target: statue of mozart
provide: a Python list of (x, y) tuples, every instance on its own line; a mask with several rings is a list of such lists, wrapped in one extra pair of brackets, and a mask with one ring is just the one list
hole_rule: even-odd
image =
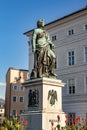
[(55, 78), (57, 77), (55, 73), (54, 72), (56, 60), (56, 58), (54, 50), (54, 46), (49, 37), (48, 33), (47, 33), (45, 29), (44, 31), (44, 22), (43, 20), (39, 20), (38, 22), (37, 20), (37, 27), (38, 28), (34, 29), (32, 36), (31, 45), (32, 43), (32, 50), (34, 53), (34, 67), (31, 73), (30, 78), (31, 79), (36, 78), (47, 77), (51, 78), (49, 77)]

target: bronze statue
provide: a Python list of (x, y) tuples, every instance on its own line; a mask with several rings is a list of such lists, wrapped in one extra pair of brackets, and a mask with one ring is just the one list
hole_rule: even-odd
[(38, 22), (37, 20), (37, 27), (38, 28), (34, 29), (32, 36), (32, 42), (31, 40), (32, 46), (32, 50), (34, 53), (34, 67), (31, 73), (31, 74), (30, 78), (33, 79), (31, 78), (47, 77), (51, 77), (55, 78), (56, 76), (56, 74), (54, 74), (55, 65), (56, 61), (56, 57), (53, 48), (54, 50), (54, 46), (50, 39), (48, 34), (44, 29), (44, 22), (43, 20), (39, 20)]
[(30, 89), (29, 91), (28, 98), (28, 107), (33, 107), (31, 106), (36, 107), (37, 107), (39, 103), (39, 92), (36, 88), (35, 90)]

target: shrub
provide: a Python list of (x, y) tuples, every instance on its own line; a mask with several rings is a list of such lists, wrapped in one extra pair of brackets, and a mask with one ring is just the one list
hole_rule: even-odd
[(5, 117), (2, 118), (2, 123), (0, 125), (0, 130), (25, 130), (25, 128), (28, 124), (28, 122), (24, 120), (23, 120), (21, 124), (18, 118), (19, 117), (13, 117), (9, 120)]

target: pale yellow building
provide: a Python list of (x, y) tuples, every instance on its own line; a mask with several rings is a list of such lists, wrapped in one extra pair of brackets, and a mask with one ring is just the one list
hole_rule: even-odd
[(24, 97), (26, 96), (23, 96), (27, 93), (25, 93), (25, 89), (22, 84), (26, 80), (28, 79), (28, 70), (17, 69), (13, 68), (9, 68), (6, 75), (6, 89), (5, 104), (5, 114), (7, 117), (11, 116), (15, 115), (13, 116), (21, 114), (25, 109), (25, 103), (26, 99)]
[(2, 120), (3, 115), (4, 117), (5, 111), (5, 106), (4, 102), (0, 102), (0, 123)]

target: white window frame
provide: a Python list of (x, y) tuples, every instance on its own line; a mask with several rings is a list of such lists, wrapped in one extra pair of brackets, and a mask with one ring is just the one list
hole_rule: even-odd
[[(71, 66), (75, 65), (75, 51), (73, 50), (69, 50), (67, 53), (67, 57), (68, 61), (67, 59), (68, 63), (67, 61), (68, 66)], [(69, 63), (69, 51), (70, 53), (74, 52), (74, 64), (72, 64), (72, 54), (71, 57), (71, 65)]]
[(84, 49), (84, 62), (86, 62), (87, 64), (87, 51), (86, 53), (87, 46), (85, 46)]
[[(71, 95), (76, 94), (76, 81), (75, 78), (71, 78), (67, 80), (67, 94)], [(75, 91), (74, 93), (72, 92), (70, 94), (69, 89), (71, 89), (69, 88), (69, 80), (74, 80), (74, 86), (75, 88), (74, 88), (75, 90), (74, 91)], [(72, 91), (73, 91), (73, 90)]]
[(86, 113), (86, 119), (87, 117), (87, 111)]
[[(16, 85), (14, 85), (13, 88), (14, 91), (17, 91), (18, 90), (18, 86)], [(17, 89), (14, 88), (17, 87)]]
[[(13, 103), (17, 102), (17, 96), (13, 96), (12, 98), (12, 102), (15, 102)], [(16, 97), (16, 101), (13, 101), (13, 98)]]
[[(25, 86), (21, 85), (20, 84), (20, 91), (24, 91), (24, 87)], [(23, 89), (21, 89), (22, 88), (23, 86)]]
[[(76, 114), (75, 112), (72, 113), (68, 113), (69, 117), (68, 122), (69, 120), (69, 125), (72, 125), (73, 123), (74, 118), (75, 120)], [(70, 118), (70, 116), (71, 116), (71, 117)]]
[(71, 36), (75, 34), (75, 29), (73, 27), (72, 29), (68, 29), (67, 34), (69, 36)]
[(57, 40), (57, 36), (55, 35), (53, 35), (52, 38), (52, 42), (56, 41)]
[(84, 93), (87, 93), (87, 75), (85, 76), (84, 77)]
[[(15, 109), (12, 110), (12, 115), (16, 116), (17, 110)], [(13, 114), (13, 111), (15, 111), (15, 114)]]
[(83, 30), (86, 31), (87, 29), (87, 25), (86, 23), (83, 27)]
[[(24, 103), (24, 96), (20, 96), (19, 98), (19, 102), (22, 103)], [(23, 102), (20, 101), (20, 98), (23, 98)]]
[(19, 110), (21, 111), (18, 113), (22, 114), (23, 112), (23, 110)]

